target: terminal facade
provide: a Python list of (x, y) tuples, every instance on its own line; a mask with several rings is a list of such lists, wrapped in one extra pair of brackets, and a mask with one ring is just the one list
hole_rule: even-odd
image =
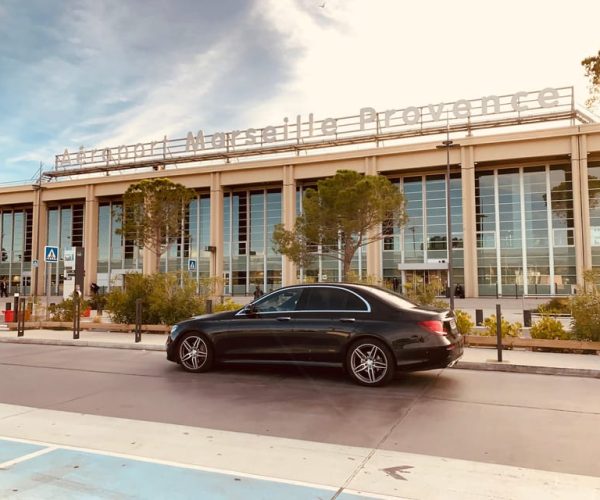
[(85, 290), (94, 282), (103, 290), (122, 285), (125, 273), (154, 270), (153, 255), (117, 234), (123, 192), (133, 183), (150, 177), (167, 177), (196, 191), (181, 235), (161, 258), (161, 270), (188, 272), (197, 279), (223, 277), (223, 294), (250, 295), (257, 284), (265, 291), (304, 281), (336, 282), (341, 276), (341, 265), (333, 257), (320, 256), (308, 268), (300, 268), (273, 250), (272, 232), (280, 222), (290, 229), (301, 210), (303, 191), (340, 169), (351, 169), (368, 175), (384, 175), (399, 186), (405, 196), (408, 221), (404, 227), (385, 227), (383, 239), (362, 249), (354, 258), (353, 271), (357, 276), (397, 284), (400, 289), (437, 279), (446, 284), (448, 260), (446, 194), (450, 193), (453, 284), (461, 284), (467, 297), (541, 295), (571, 295), (582, 284), (584, 270), (600, 267), (600, 126), (593, 117), (575, 108), (572, 88), (550, 89), (452, 103), (381, 111), (363, 107), (357, 115), (341, 118), (283, 120), (278, 126), (206, 135), (190, 132), (186, 138), (148, 143), (58, 154), (54, 169), (42, 173), (35, 184), (0, 187), (0, 224), (2, 252), (0, 278), (6, 280), (9, 293), (56, 296), (64, 293), (65, 262), (44, 263), (44, 246), (57, 246), (61, 257), (74, 246), (85, 248)]

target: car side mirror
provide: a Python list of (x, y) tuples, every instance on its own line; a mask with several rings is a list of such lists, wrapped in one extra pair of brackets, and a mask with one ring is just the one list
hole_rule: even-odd
[(243, 309), (243, 313), (246, 315), (252, 315), (257, 313), (256, 308), (254, 304), (247, 304)]

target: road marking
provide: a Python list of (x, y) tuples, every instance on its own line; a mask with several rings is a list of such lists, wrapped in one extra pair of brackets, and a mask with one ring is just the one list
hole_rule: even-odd
[[(48, 447), (28, 454), (11, 460), (0, 463), (0, 469), (4, 470), (9, 468), (16, 464), (21, 463), (46, 454), (58, 449), (56, 446), (48, 446)], [(35, 443), (31, 442), (30, 444), (42, 444), (40, 443)], [(28, 442), (26, 441), (19, 441), (22, 442)], [(2, 439), (0, 435), (0, 440)]]

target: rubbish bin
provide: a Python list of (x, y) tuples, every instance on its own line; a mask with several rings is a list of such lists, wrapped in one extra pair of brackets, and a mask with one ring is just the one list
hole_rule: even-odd
[(14, 322), (14, 311), (12, 310), (8, 310), (8, 309), (4, 311), (5, 322), (8, 323)]

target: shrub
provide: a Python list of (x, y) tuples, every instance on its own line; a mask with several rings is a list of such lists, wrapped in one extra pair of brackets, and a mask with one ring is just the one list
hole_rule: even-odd
[(135, 305), (137, 299), (143, 299), (142, 324), (173, 324), (190, 317), (204, 312), (204, 297), (196, 293), (196, 282), (187, 273), (181, 274), (172, 274), (160, 273), (148, 276), (138, 274), (129, 274), (124, 277), (126, 286), (122, 289), (116, 288), (106, 295), (106, 306), (109, 311), (112, 320), (119, 323), (135, 323)]
[[(50, 319), (54, 321), (69, 322), (73, 321), (74, 303), (73, 298), (68, 298), (57, 304), (50, 304), (48, 307), (48, 311)], [(90, 303), (80, 298), (80, 315), (86, 310)]]
[[(501, 320), (501, 327), (502, 337), (518, 337), (520, 333), (522, 326), (519, 322), (511, 323), (503, 318)], [(497, 336), (497, 325), (496, 316), (492, 315), (484, 320), (483, 325), (486, 328), (482, 334), (489, 336)]]
[(540, 320), (536, 321), (531, 328), (530, 332), (533, 339), (548, 339), (569, 340), (572, 336), (567, 332), (565, 331), (561, 322), (554, 318), (547, 316), (543, 316)]
[(552, 299), (548, 302), (544, 304), (540, 304), (536, 310), (541, 314), (571, 314), (571, 306), (569, 298), (557, 298)]
[(445, 301), (438, 298), (443, 290), (443, 286), (439, 280), (435, 280), (429, 283), (419, 283), (414, 286), (409, 282), (407, 283), (405, 296), (411, 300), (423, 306), (427, 306), (436, 308), (447, 309), (449, 304)]
[(576, 339), (581, 340), (600, 341), (600, 288), (598, 284), (600, 281), (600, 270), (596, 269), (584, 271), (584, 285), (582, 293), (572, 297), (570, 302), (572, 319), (571, 323), (572, 331)]
[(464, 311), (460, 310), (455, 310), (456, 323), (458, 331), (463, 335), (467, 335), (470, 334), (474, 325), (469, 314)]
[(576, 339), (581, 340), (600, 341), (600, 295), (596, 295), (592, 293), (587, 293), (575, 296), (571, 299), (572, 317), (571, 325), (572, 331)]
[(219, 303), (215, 305), (213, 309), (215, 313), (216, 312), (220, 312), (240, 309), (243, 307), (241, 304), (235, 303), (231, 297), (227, 297), (224, 301), (223, 303)]

